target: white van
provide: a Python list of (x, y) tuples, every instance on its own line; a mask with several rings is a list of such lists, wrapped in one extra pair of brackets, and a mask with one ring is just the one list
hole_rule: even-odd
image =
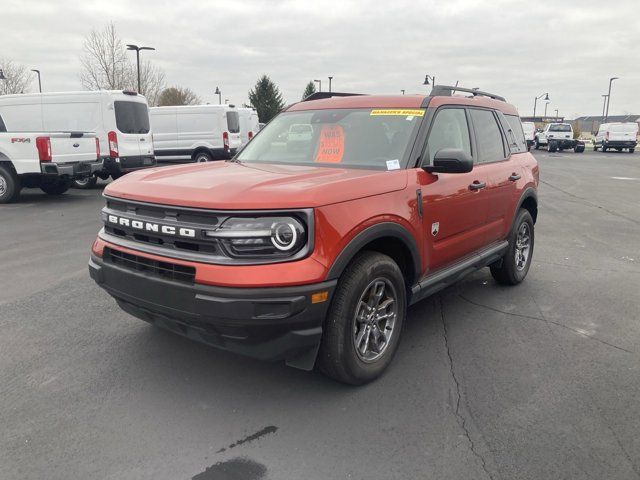
[(180, 162), (188, 161), (199, 162), (231, 158), (241, 146), (239, 112), (233, 105), (195, 105), (193, 106), (178, 106), (156, 107), (150, 109), (155, 154), (159, 161)]
[(522, 122), (522, 126), (528, 149), (534, 144), (535, 137), (536, 131), (536, 127), (534, 122)]
[[(127, 172), (155, 165), (147, 102), (144, 96), (128, 91), (79, 91), (77, 92), (58, 92), (6, 95), (0, 96), (0, 114), (14, 130), (31, 131), (78, 131), (95, 132), (98, 139), (104, 162), (104, 170), (97, 175), (105, 179), (110, 175), (115, 179)], [(88, 183), (80, 186), (88, 186), (95, 183), (95, 176)]]
[(246, 145), (260, 130), (259, 121), (257, 111), (253, 108), (238, 108), (238, 110), (240, 121), (240, 131), (242, 146)]
[(601, 124), (594, 140), (594, 150), (597, 151), (600, 147), (604, 153), (608, 148), (614, 148), (619, 152), (626, 148), (631, 153), (633, 153), (637, 144), (637, 139), (639, 128), (638, 123), (632, 122), (615, 122)]

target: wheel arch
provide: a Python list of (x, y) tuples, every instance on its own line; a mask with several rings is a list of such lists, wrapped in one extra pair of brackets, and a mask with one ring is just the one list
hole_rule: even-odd
[(204, 146), (201, 145), (194, 148), (191, 157), (194, 160), (199, 153), (206, 153), (213, 158), (214, 156), (212, 152), (210, 147)]
[(414, 238), (409, 231), (397, 223), (389, 222), (384, 222), (369, 227), (355, 236), (344, 248), (333, 263), (327, 275), (328, 280), (339, 278), (345, 269), (358, 253), (367, 250), (376, 251), (387, 255), (394, 259), (400, 268), (406, 280), (408, 289), (416, 282), (421, 272), (421, 257)]
[(517, 212), (522, 208), (528, 210), (532, 217), (535, 225), (537, 219), (538, 211), (538, 206), (537, 195), (536, 190), (532, 187), (528, 187), (523, 193), (518, 203), (514, 213), (513, 221), (514, 223), (517, 216)]

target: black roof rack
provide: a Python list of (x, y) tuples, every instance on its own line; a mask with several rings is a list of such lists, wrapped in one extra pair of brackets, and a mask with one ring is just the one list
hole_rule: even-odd
[(301, 100), (304, 101), (310, 101), (324, 99), (334, 97), (356, 96), (365, 95), (365, 94), (354, 93), (332, 92), (316, 92)]
[(471, 89), (460, 87), (454, 86), (434, 85), (430, 94), (432, 96), (452, 96), (454, 92), (461, 92), (470, 93), (474, 96), (482, 96), (505, 102), (507, 101), (504, 97), (475, 89)]

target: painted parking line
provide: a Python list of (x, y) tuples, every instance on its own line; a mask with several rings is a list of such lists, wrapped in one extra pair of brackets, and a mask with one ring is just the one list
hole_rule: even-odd
[(615, 177), (611, 177), (611, 179), (618, 180), (625, 180), (636, 181), (640, 181), (640, 178), (634, 177), (617, 177), (613, 176)]

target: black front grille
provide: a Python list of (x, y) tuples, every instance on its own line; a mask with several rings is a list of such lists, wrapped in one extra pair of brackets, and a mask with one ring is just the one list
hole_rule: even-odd
[(195, 277), (195, 268), (162, 261), (158, 261), (108, 248), (104, 248), (103, 259), (104, 261), (130, 270), (147, 273), (160, 278), (187, 283), (194, 283)]

